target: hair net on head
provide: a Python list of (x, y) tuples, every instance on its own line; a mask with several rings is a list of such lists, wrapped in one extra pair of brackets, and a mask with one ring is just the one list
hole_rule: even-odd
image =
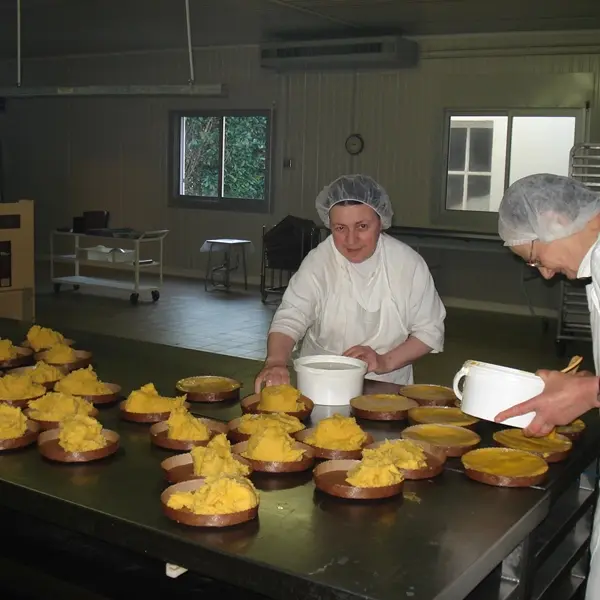
[(600, 212), (600, 196), (579, 182), (567, 177), (544, 173), (525, 177), (512, 184), (505, 193), (499, 208), (499, 220), (498, 231), (506, 246), (514, 246), (530, 242), (537, 239), (546, 243), (569, 236), (583, 229), (588, 222)]
[(393, 211), (389, 197), (384, 188), (369, 176), (357, 174), (358, 175), (348, 175), (340, 177), (324, 188), (316, 198), (316, 208), (319, 215), (326, 227), (330, 226), (329, 212), (334, 205), (344, 201), (356, 201), (370, 206), (380, 217), (383, 230), (391, 226)]

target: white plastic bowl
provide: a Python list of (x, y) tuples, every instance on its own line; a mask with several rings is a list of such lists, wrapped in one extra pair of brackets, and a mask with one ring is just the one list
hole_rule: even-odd
[(301, 393), (312, 400), (316, 405), (335, 406), (349, 405), (350, 400), (362, 394), (364, 381), (367, 370), (367, 363), (358, 359), (333, 355), (302, 356), (294, 361), (294, 366), (297, 376), (297, 386)]
[[(454, 378), (453, 389), (460, 402), (461, 410), (467, 414), (484, 420), (493, 421), (497, 414), (501, 412), (536, 396), (542, 392), (545, 384), (542, 379), (532, 373), (510, 368), (477, 361), (466, 361)], [(535, 413), (531, 412), (526, 414), (505, 420), (501, 424), (525, 429), (535, 417)], [(461, 391), (459, 387), (460, 381), (464, 378), (465, 382)]]

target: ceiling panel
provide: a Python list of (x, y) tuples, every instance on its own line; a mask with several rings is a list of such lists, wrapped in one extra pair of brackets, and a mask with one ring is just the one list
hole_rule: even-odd
[[(325, 37), (337, 35), (379, 34), (401, 32), (409, 35), (496, 32), (535, 30), (600, 29), (600, 0), (190, 0), (193, 41), (196, 46), (257, 43), (262, 40)], [(22, 0), (23, 54), (27, 56), (97, 53), (186, 47), (184, 0)], [(16, 0), (0, 0), (0, 58), (14, 56), (16, 44)]]

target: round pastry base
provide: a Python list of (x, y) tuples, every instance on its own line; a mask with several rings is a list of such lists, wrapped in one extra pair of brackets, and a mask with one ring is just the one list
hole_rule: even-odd
[(41, 454), (46, 458), (53, 461), (67, 463), (82, 463), (100, 460), (116, 453), (119, 447), (119, 436), (115, 431), (104, 429), (101, 431), (109, 443), (102, 448), (95, 450), (80, 452), (67, 452), (59, 445), (59, 436), (60, 432), (57, 428), (40, 434), (38, 438), (38, 447)]
[[(193, 459), (191, 453), (187, 453), (170, 457), (161, 462), (161, 467), (166, 480), (171, 483), (176, 483), (195, 480), (205, 480), (204, 476), (195, 475), (194, 470)], [(249, 461), (240, 456), (235, 455), (235, 460), (249, 467), (248, 477), (252, 472), (252, 468)]]
[(313, 449), (309, 446), (296, 441), (293, 449), (303, 450), (303, 455), (300, 461), (266, 461), (254, 460), (242, 455), (247, 449), (248, 442), (244, 441), (234, 445), (232, 448), (233, 453), (245, 459), (250, 465), (254, 471), (268, 473), (288, 473), (301, 472), (309, 469), (314, 465), (315, 457)]
[[(408, 411), (408, 419), (411, 424), (434, 424), (451, 425), (469, 429), (473, 429), (480, 420), (465, 414), (457, 407), (443, 406), (419, 406)], [(455, 418), (455, 422), (450, 421), (451, 418)]]
[[(307, 445), (313, 449), (316, 458), (330, 460), (347, 460), (360, 459), (362, 456), (362, 449), (366, 446), (374, 442), (373, 437), (367, 433), (367, 437), (361, 448), (354, 450), (338, 450), (321, 448), (307, 444)], [(309, 428), (296, 433), (294, 437), (299, 441), (306, 444), (305, 440), (313, 434), (316, 428)]]
[(424, 440), (419, 436), (419, 432), (430, 426), (430, 424), (421, 424), (408, 427), (402, 431), (401, 436), (404, 439), (409, 439), (412, 441), (425, 441), (431, 446), (440, 449), (445, 453), (447, 457), (459, 457), (470, 451), (481, 442), (481, 437), (476, 433), (468, 429), (458, 427), (451, 425), (436, 425), (439, 427), (450, 428), (453, 430), (457, 430), (469, 432), (473, 440), (470, 444), (452, 445), (444, 443), (439, 443), (433, 440)]
[(206, 440), (185, 440), (173, 439), (168, 437), (168, 426), (165, 420), (154, 424), (149, 428), (151, 443), (163, 449), (178, 451), (188, 451), (197, 446), (206, 446), (213, 437), (221, 433), (228, 434), (228, 429), (227, 424), (214, 420), (206, 418), (198, 418), (209, 429), (210, 437)]
[[(170, 412), (148, 413), (138, 413), (125, 410), (126, 401), (122, 401), (119, 405), (120, 413), (122, 419), (132, 422), (149, 424), (150, 423), (157, 423), (161, 421), (165, 421), (170, 417)], [(186, 402), (183, 407), (189, 408), (190, 404)]]
[[(367, 420), (384, 421), (400, 421), (406, 419), (409, 409), (419, 406), (417, 402), (408, 398), (402, 396), (389, 394), (381, 394), (377, 395), (364, 395), (356, 397), (350, 401), (353, 415), (359, 418)], [(382, 403), (382, 395), (387, 398), (383, 401), (389, 405), (389, 409), (373, 408), (376, 403)]]
[(202, 527), (211, 527), (215, 528), (232, 526), (247, 522), (256, 518), (258, 514), (258, 505), (248, 510), (238, 512), (219, 515), (199, 515), (192, 512), (187, 509), (175, 509), (169, 508), (167, 504), (169, 499), (174, 493), (195, 491), (204, 485), (204, 481), (200, 480), (195, 480), (175, 484), (165, 489), (161, 495), (161, 501), (164, 513), (166, 517), (172, 520), (189, 526)]
[(38, 424), (28, 419), (26, 424), (27, 428), (26, 432), (22, 435), (16, 438), (4, 439), (0, 439), (0, 451), (15, 450), (29, 446), (36, 442), (39, 435), (40, 429)]
[(0, 370), (8, 370), (23, 366), (28, 364), (32, 359), (33, 355), (33, 351), (29, 348), (21, 347), (15, 347), (16, 353), (17, 351), (17, 356), (11, 359), (0, 361)]
[[(283, 411), (267, 411), (259, 409), (258, 405), (260, 402), (260, 394), (254, 394), (244, 398), (241, 402), (241, 408), (243, 413), (260, 414), (272, 414), (278, 412), (285, 412)], [(284, 413), (295, 417), (301, 420), (309, 418), (314, 408), (314, 402), (305, 396), (300, 396), (299, 402), (305, 406), (304, 410), (289, 412)]]
[[(497, 439), (497, 435), (507, 430), (500, 430), (502, 431), (495, 432), (493, 436), (495, 443), (504, 448), (508, 448), (530, 453), (538, 456), (548, 463), (555, 463), (563, 461), (567, 458), (572, 448), (572, 447), (565, 450), (550, 452), (537, 451), (524, 449)], [(562, 435), (557, 435), (556, 438), (566, 441), (569, 439), (566, 436)]]
[(91, 352), (83, 350), (74, 350), (76, 358), (73, 362), (67, 363), (54, 363), (46, 359), (47, 357), (48, 351), (43, 351), (35, 354), (35, 361), (43, 361), (52, 366), (58, 367), (68, 372), (79, 369), (88, 367), (92, 362), (93, 357)]
[(115, 402), (119, 399), (121, 391), (121, 386), (117, 384), (111, 383), (103, 383), (110, 389), (110, 393), (102, 394), (89, 395), (79, 394), (73, 394), (83, 398), (91, 403), (100, 405), (105, 404), (110, 404)]
[[(27, 409), (23, 411), (27, 417), (32, 420), (39, 424), (40, 428), (45, 431), (49, 430), (58, 429), (60, 425), (60, 421), (39, 420), (31, 416), (31, 409)], [(93, 408), (88, 415), (89, 416), (95, 418), (99, 413), (97, 409)]]
[[(49, 350), (51, 348), (40, 348), (36, 350), (32, 348), (32, 347), (28, 340), (26, 340), (22, 342), (21, 346), (27, 348), (34, 350), (34, 352), (41, 352)], [(73, 339), (65, 338), (61, 343), (68, 346), (72, 346), (76, 343)]]
[[(232, 419), (228, 424), (229, 429), (228, 433), (228, 437), (233, 441), (237, 443), (241, 442), (246, 441), (251, 437), (250, 434), (246, 434), (241, 432), (239, 428), (241, 422), (241, 418)], [(290, 433), (290, 435), (295, 436), (297, 432), (293, 432), (295, 433)]]
[(341, 498), (356, 500), (372, 500), (392, 497), (401, 494), (404, 483), (404, 481), (394, 485), (377, 487), (363, 488), (350, 485), (346, 480), (348, 471), (349, 471), (361, 462), (357, 460), (331, 460), (318, 465), (313, 472), (313, 477), (316, 487), (324, 493)]
[[(189, 402), (210, 403), (226, 401), (238, 401), (240, 397), (240, 391), (242, 384), (236, 380), (226, 377), (214, 376), (195, 376), (182, 379), (177, 382), (176, 387), (177, 393), (186, 393), (186, 398)], [(203, 381), (214, 380), (216, 377), (223, 381), (224, 390), (207, 392), (199, 391), (194, 391), (194, 387), (201, 387)]]
[(452, 389), (447, 387), (433, 384), (411, 384), (402, 386), (399, 393), (406, 397), (416, 401), (418, 404), (426, 406), (455, 406), (457, 402), (457, 398)]
[(21, 408), (26, 408), (30, 402), (40, 398), (46, 394), (39, 394), (37, 396), (25, 399), (10, 400), (6, 399), (0, 399), (0, 404), (5, 404), (16, 407)]

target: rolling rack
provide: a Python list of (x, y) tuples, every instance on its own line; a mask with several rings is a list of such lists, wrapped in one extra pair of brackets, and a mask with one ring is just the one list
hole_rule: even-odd
[[(566, 350), (566, 342), (571, 341), (578, 341), (591, 342), (591, 329), (588, 303), (585, 288), (586, 282), (576, 281), (572, 282), (563, 280), (561, 284), (561, 295), (556, 342), (557, 354), (563, 356)], [(569, 176), (595, 191), (600, 192), (600, 143), (583, 143), (575, 145), (571, 150), (570, 157)]]
[(263, 226), (262, 230), (261, 255), (261, 274), (260, 289), (262, 302), (267, 303), (268, 297), (272, 295), (279, 297), (283, 295), (292, 276), (298, 269), (302, 261), (308, 253), (321, 242), (321, 230), (312, 221), (291, 216), (287, 216), (270, 230)]

